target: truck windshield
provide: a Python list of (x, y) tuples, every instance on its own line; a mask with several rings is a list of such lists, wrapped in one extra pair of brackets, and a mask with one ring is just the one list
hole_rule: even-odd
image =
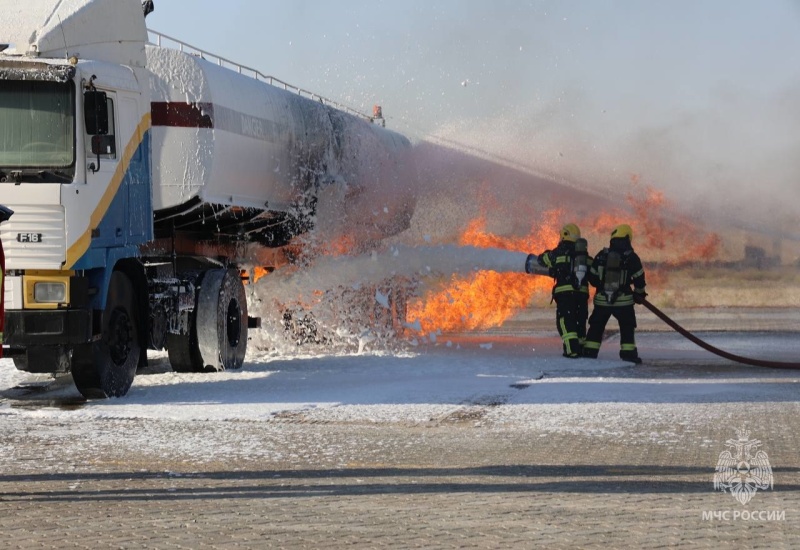
[(39, 168), (66, 168), (74, 165), (74, 138), (75, 114), (74, 87), (71, 82), (64, 83), (40, 81), (12, 81), (0, 80), (0, 168), (32, 169)]

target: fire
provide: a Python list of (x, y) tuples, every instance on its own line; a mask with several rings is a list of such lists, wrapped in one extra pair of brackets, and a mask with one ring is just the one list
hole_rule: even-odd
[(500, 326), (515, 313), (528, 305), (532, 297), (538, 292), (549, 292), (552, 285), (548, 279), (541, 277), (535, 277), (522, 273), (499, 273), (488, 271), (482, 271), (466, 279), (454, 278), (449, 287), (409, 306), (408, 318), (411, 322), (419, 321), (423, 332), (477, 330)]
[(259, 281), (262, 278), (267, 275), (271, 272), (268, 268), (260, 266), (255, 266), (253, 269), (253, 277), (252, 282), (255, 283)]
[[(552, 288), (552, 280), (546, 277), (526, 275), (520, 265), (520, 273), (499, 273), (491, 271), (483, 271), (466, 278), (454, 277), (446, 289), (426, 296), (422, 300), (409, 305), (408, 318), (410, 322), (419, 322), (423, 332), (477, 330), (500, 326), (518, 311), (528, 306), (535, 295), (547, 296)], [(486, 219), (483, 215), (469, 223), (459, 240), (459, 244), (516, 251), (540, 251), (555, 246), (558, 241), (559, 221), (563, 213), (556, 209), (541, 216), (542, 221), (534, 226), (526, 237), (505, 237), (488, 233), (486, 229)]]
[(323, 241), (306, 241), (306, 235), (295, 239), (289, 244), (282, 247), (260, 251), (258, 257), (254, 259), (254, 265), (251, 278), (253, 283), (257, 282), (277, 269), (296, 269), (321, 256), (340, 256), (352, 254), (357, 250), (358, 242), (353, 235), (345, 234), (334, 237), (330, 237)]
[[(541, 221), (532, 226), (528, 235), (517, 237), (506, 237), (486, 232), (486, 218), (483, 214), (468, 224), (459, 240), (459, 244), (479, 247), (538, 253), (556, 246), (560, 227), (569, 220), (577, 223), (589, 241), (590, 255), (608, 245), (609, 235), (615, 226), (625, 222), (634, 228), (634, 246), (645, 262), (659, 260), (668, 265), (713, 259), (719, 252), (722, 240), (717, 234), (705, 232), (689, 219), (675, 214), (662, 192), (648, 187), (640, 187), (638, 177), (632, 177), (634, 190), (627, 195), (628, 210), (601, 212), (591, 218), (573, 219), (562, 209), (549, 210), (537, 218)], [(500, 326), (517, 312), (528, 306), (537, 298), (548, 298), (553, 281), (546, 277), (528, 275), (524, 273), (500, 273), (485, 271), (466, 278), (454, 277), (447, 288), (430, 294), (409, 305), (408, 320), (413, 323), (418, 321), (423, 332), (479, 330)], [(650, 269), (648, 273), (649, 283), (656, 283), (665, 276), (660, 270)]]
[[(619, 209), (599, 212), (590, 216), (575, 217), (565, 208), (552, 209), (530, 217), (535, 220), (525, 235), (505, 236), (487, 231), (487, 217), (485, 212), (469, 222), (458, 239), (460, 245), (539, 254), (558, 245), (559, 229), (567, 222), (576, 222), (589, 242), (589, 252), (592, 256), (607, 245), (612, 228), (622, 223), (630, 224), (634, 231), (634, 247), (647, 265), (656, 262), (665, 265), (713, 259), (722, 245), (719, 235), (705, 232), (690, 220), (676, 214), (662, 192), (641, 185), (635, 175), (632, 180), (633, 188), (627, 195), (627, 204), (621, 204)], [(442, 330), (452, 332), (489, 329), (500, 326), (519, 311), (534, 304), (547, 304), (554, 281), (548, 277), (527, 275), (520, 264), (518, 273), (499, 273), (492, 271), (482, 271), (467, 277), (456, 276), (444, 282), (444, 288), (427, 294), (408, 303), (406, 322), (418, 324), (424, 334)], [(325, 241), (309, 243), (294, 255), (296, 259), (304, 253), (312, 257), (349, 255), (358, 252), (359, 245), (354, 236), (346, 234)], [(648, 266), (647, 275), (651, 288), (664, 278), (663, 271)], [(272, 269), (256, 267), (253, 279), (258, 280)], [(484, 205), (495, 206), (486, 202), (489, 198), (484, 197)]]
[(351, 254), (357, 250), (358, 242), (354, 234), (342, 234), (334, 238), (329, 238), (314, 252), (318, 255), (329, 256), (341, 256)]
[(540, 217), (541, 221), (533, 224), (528, 235), (520, 237), (507, 237), (491, 234), (486, 231), (486, 215), (484, 214), (469, 223), (459, 239), (459, 245), (469, 245), (484, 248), (496, 248), (513, 251), (537, 251), (556, 246), (558, 242), (558, 232), (561, 226), (564, 213), (560, 208), (544, 212)]
[(689, 218), (675, 213), (670, 203), (664, 196), (663, 192), (646, 186), (640, 194), (629, 193), (627, 199), (634, 213), (632, 225), (636, 226), (639, 234), (644, 238), (643, 249), (652, 252), (658, 251), (666, 253), (665, 262), (673, 265), (691, 261), (705, 261), (715, 258), (720, 252), (722, 241), (717, 233), (707, 233)]

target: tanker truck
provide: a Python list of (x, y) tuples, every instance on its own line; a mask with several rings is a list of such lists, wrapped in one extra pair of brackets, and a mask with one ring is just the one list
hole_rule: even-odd
[(140, 0), (0, 0), (0, 202), (16, 212), (0, 233), (6, 252), (4, 351), (20, 370), (36, 373), (70, 373), (79, 392), (89, 399), (126, 395), (138, 370), (147, 363), (147, 350), (166, 350), (173, 371), (209, 372), (242, 367), (249, 331), (260, 324), (248, 314), (243, 275), (252, 264), (271, 271), (286, 255), (280, 252), (310, 229), (325, 237), (347, 230), (373, 242), (407, 227), (414, 206), (409, 140), (368, 117), (349, 112), (321, 98), (176, 41), (148, 30)]

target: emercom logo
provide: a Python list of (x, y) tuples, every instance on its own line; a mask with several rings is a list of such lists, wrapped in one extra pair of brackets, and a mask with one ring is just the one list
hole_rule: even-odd
[(724, 492), (730, 492), (739, 503), (746, 505), (759, 489), (764, 490), (773, 488), (773, 472), (766, 452), (760, 449), (762, 442), (756, 439), (750, 439), (750, 432), (743, 428), (736, 430), (737, 439), (730, 439), (725, 442), (729, 449), (720, 453), (714, 477), (714, 489)]

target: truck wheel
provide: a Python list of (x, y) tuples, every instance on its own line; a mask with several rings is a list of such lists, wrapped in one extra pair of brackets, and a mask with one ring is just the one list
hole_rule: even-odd
[(166, 341), (166, 346), (168, 351), (169, 359), (173, 371), (178, 372), (204, 372), (204, 366), (197, 344), (196, 337), (193, 330), (191, 335), (187, 335), (167, 334)]
[(136, 299), (130, 279), (122, 271), (115, 271), (111, 277), (105, 309), (102, 316), (102, 333), (99, 341), (80, 346), (74, 350), (72, 361), (72, 376), (78, 390), (87, 399), (125, 396), (131, 386), (136, 373), (141, 350), (139, 342), (135, 303)]
[(196, 331), (199, 350), (205, 370), (210, 371), (219, 371), (239, 368), (243, 365), (247, 344), (248, 315), (245, 291), (238, 271), (231, 269), (214, 269), (206, 272), (201, 282), (196, 309)]

